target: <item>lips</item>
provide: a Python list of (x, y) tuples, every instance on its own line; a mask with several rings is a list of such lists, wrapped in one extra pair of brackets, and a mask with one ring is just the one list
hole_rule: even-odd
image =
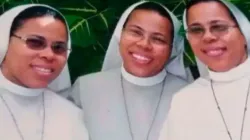
[(136, 62), (143, 64), (147, 64), (151, 62), (153, 60), (151, 58), (144, 55), (143, 55), (136, 53), (132, 53), (132, 57), (136, 60)]
[(211, 57), (217, 57), (222, 56), (225, 52), (226, 54), (227, 48), (225, 47), (209, 47), (211, 48), (207, 48), (203, 50), (202, 50), (205, 54)]
[(42, 66), (32, 66), (33, 70), (39, 75), (44, 76), (48, 76), (52, 74), (54, 70), (51, 68), (46, 67)]

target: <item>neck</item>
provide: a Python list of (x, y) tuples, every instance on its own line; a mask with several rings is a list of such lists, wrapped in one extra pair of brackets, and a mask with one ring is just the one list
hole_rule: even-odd
[(165, 78), (167, 74), (167, 73), (164, 68), (162, 71), (155, 75), (150, 77), (139, 77), (131, 74), (127, 72), (125, 68), (122, 65), (121, 72), (123, 77), (128, 81), (133, 84), (140, 86), (151, 86), (161, 83)]

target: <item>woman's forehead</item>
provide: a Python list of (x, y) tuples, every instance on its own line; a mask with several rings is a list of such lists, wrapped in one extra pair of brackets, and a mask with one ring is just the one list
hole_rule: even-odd
[(217, 21), (229, 21), (233, 20), (231, 16), (228, 8), (224, 5), (218, 2), (203, 2), (201, 3), (197, 3), (199, 4), (194, 5), (188, 9), (187, 14), (187, 20), (189, 23), (190, 24), (197, 22), (201, 22), (206, 23)]

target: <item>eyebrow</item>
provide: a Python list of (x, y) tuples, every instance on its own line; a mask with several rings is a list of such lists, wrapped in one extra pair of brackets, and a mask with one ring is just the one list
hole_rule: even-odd
[(45, 39), (46, 38), (40, 35), (34, 34), (27, 34), (29, 35), (25, 35), (29, 37), (34, 37), (41, 38)]
[(223, 20), (213, 20), (208, 23), (213, 24), (223, 22), (227, 22)]
[[(142, 30), (144, 33), (145, 30), (139, 26), (137, 25), (128, 25), (128, 27), (132, 27)], [(161, 36), (165, 38), (164, 34), (157, 32), (152, 32), (153, 35)]]
[(200, 26), (201, 24), (197, 22), (196, 22), (194, 23), (193, 23), (187, 26)]
[(144, 31), (140, 26), (136, 25), (128, 25), (128, 27), (136, 28)]
[[(44, 40), (47, 40), (45, 37), (37, 34), (29, 34), (31, 35), (27, 35), (27, 37), (32, 37)], [(63, 43), (67, 44), (67, 41), (55, 40), (57, 41), (52, 41), (55, 42), (59, 43)]]

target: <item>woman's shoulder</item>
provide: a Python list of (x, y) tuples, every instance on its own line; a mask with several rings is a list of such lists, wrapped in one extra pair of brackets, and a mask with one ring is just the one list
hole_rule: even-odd
[(114, 69), (110, 70), (101, 72), (94, 73), (79, 77), (74, 83), (71, 89), (70, 88), (69, 97), (67, 97), (82, 109), (83, 103), (91, 101), (93, 103), (97, 101), (99, 101), (95, 99), (103, 97), (105, 95), (107, 95), (108, 96), (113, 94), (116, 93), (115, 87), (119, 86), (119, 82), (117, 82), (120, 78), (120, 76), (121, 74), (120, 69)]
[(178, 99), (182, 100), (185, 99), (189, 100), (193, 97), (195, 98), (201, 96), (205, 97), (204, 96), (204, 95), (207, 90), (209, 86), (209, 82), (206, 78), (200, 77), (193, 82), (185, 86), (185, 87), (181, 89), (175, 94), (174, 99), (175, 100), (180, 100)]
[(166, 79), (165, 86), (172, 87), (174, 89), (180, 89), (186, 86), (191, 83), (191, 82), (182, 78), (169, 73), (168, 72)]
[(73, 114), (71, 115), (75, 114), (79, 114), (81, 111), (81, 109), (65, 98), (63, 98), (63, 97), (48, 89), (45, 92), (45, 104), (51, 109), (55, 110), (55, 112), (63, 114), (68, 114), (66, 115)]
[(120, 77), (121, 73), (121, 72), (120, 68), (115, 68), (117, 69), (113, 69), (105, 71), (98, 72), (92, 73), (82, 76), (78, 77), (78, 79), (76, 81), (80, 83), (84, 83), (83, 84), (87, 83), (89, 84), (94, 82), (96, 85), (97, 80), (99, 84), (100, 83), (106, 83), (113, 80), (113, 79), (118, 78)]
[(165, 79), (169, 82), (178, 83), (188, 84), (189, 82), (186, 80), (182, 78), (177, 76), (170, 73), (168, 73), (166, 78), (168, 79)]
[[(84, 112), (79, 108), (71, 102), (50, 90), (46, 90), (45, 93), (45, 99), (46, 113), (49, 117), (47, 118), (48, 124), (55, 128), (59, 128), (55, 130), (52, 130), (58, 132), (58, 134), (61, 134), (67, 136), (67, 135), (71, 138), (80, 140), (88, 140), (88, 132), (85, 126), (84, 121)], [(54, 126), (56, 123), (56, 127)], [(63, 125), (60, 124), (63, 123)], [(61, 133), (64, 132), (66, 133)]]

